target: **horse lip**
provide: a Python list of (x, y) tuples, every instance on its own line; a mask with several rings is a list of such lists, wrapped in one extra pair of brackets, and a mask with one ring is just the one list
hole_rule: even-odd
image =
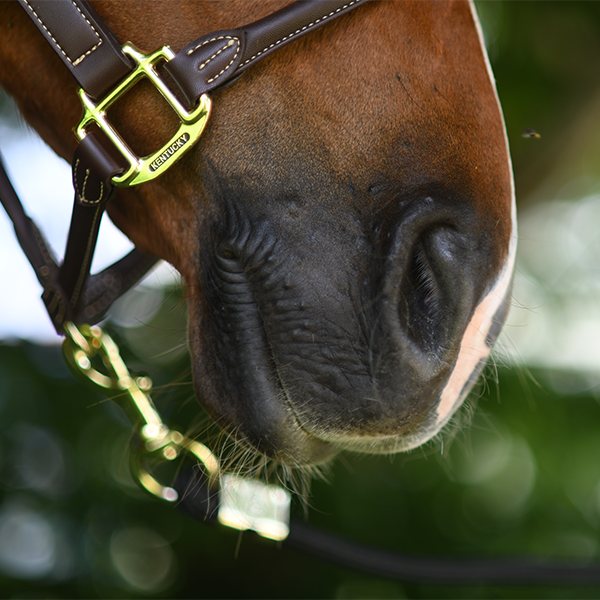
[(368, 454), (391, 454), (408, 451), (420, 446), (438, 433), (438, 428), (424, 428), (408, 435), (404, 434), (374, 437), (364, 436), (366, 437), (344, 436), (327, 438), (323, 440), (331, 444), (340, 450), (346, 450)]
[[(219, 280), (212, 288), (219, 295), (216, 299), (221, 310), (217, 312), (217, 329), (228, 331), (228, 341), (221, 343), (218, 350), (227, 363), (227, 374), (221, 377), (222, 389), (210, 392), (202, 387), (202, 381), (211, 377), (202, 372), (204, 365), (202, 360), (194, 360), (198, 395), (202, 398), (212, 416), (241, 443), (290, 466), (315, 465), (329, 460), (338, 450), (326, 441), (314, 436), (302, 426), (280, 375), (275, 356), (269, 342), (258, 303), (252, 291), (246, 271), (240, 261), (235, 258), (216, 257), (213, 270)], [(223, 396), (230, 398), (228, 403), (223, 402)], [(199, 345), (197, 337), (193, 345)]]
[[(240, 413), (235, 410), (213, 413), (213, 417), (240, 443), (282, 463), (291, 466), (316, 465), (327, 461), (340, 450), (326, 440), (320, 438), (307, 431), (298, 418), (291, 400), (283, 387), (276, 369), (273, 371), (263, 370), (251, 382), (246, 379), (246, 383), (241, 392), (231, 399), (237, 405), (244, 404), (246, 409)], [(199, 387), (199, 396), (207, 399), (205, 392)]]

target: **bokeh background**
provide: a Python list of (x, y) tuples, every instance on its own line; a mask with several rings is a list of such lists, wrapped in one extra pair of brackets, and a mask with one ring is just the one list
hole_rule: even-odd
[[(479, 10), (506, 120), (514, 164), (520, 218), (518, 267), (510, 322), (482, 381), (447, 434), (424, 448), (391, 458), (345, 455), (333, 464), (326, 481), (312, 482), (307, 521), (359, 541), (405, 553), (438, 556), (532, 556), (600, 562), (600, 138), (600, 2), (517, 2), (479, 1)], [(600, 586), (550, 587), (447, 586), (391, 581), (340, 568), (261, 539), (193, 521), (141, 493), (126, 471), (130, 430), (119, 409), (71, 377), (43, 311), (35, 281), (14, 242), (11, 227), (0, 214), (0, 553), (0, 596), (10, 598), (136, 598), (140, 597), (219, 598), (591, 598), (600, 596)], [(185, 307), (176, 274), (164, 267), (115, 306), (106, 326), (122, 345), (131, 369), (149, 373), (157, 386), (154, 398), (168, 420), (193, 433), (206, 425), (191, 391), (189, 361), (185, 348)], [(4, 96), (0, 102), (0, 146), (31, 213), (38, 219), (57, 251), (63, 247), (70, 209), (69, 169), (44, 148), (14, 114), (12, 105)], [(106, 225), (96, 268), (122, 254), (129, 244)], [(526, 130), (535, 130), (541, 137), (522, 136)], [(297, 502), (293, 510), (301, 516), (305, 510)], [(49, 177), (57, 183), (39, 188)]]

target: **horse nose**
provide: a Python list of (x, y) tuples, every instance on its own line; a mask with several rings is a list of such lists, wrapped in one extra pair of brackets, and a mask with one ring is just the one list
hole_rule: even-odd
[[(351, 235), (335, 235), (332, 228), (314, 226), (308, 238), (295, 228), (247, 225), (233, 227), (226, 245), (218, 246), (205, 294), (208, 302), (205, 323), (214, 318), (213, 333), (195, 343), (208, 343), (220, 366), (215, 373), (196, 372), (207, 404), (223, 425), (264, 453), (291, 464), (319, 463), (344, 447), (376, 454), (408, 449), (430, 438), (437, 421), (436, 409), (456, 359), (465, 328), (471, 316), (485, 277), (477, 278), (477, 270), (485, 260), (476, 258), (473, 243), (451, 220), (439, 218), (439, 209), (422, 217), (398, 219), (393, 232), (381, 234), (388, 241), (370, 246), (357, 222)], [(214, 394), (209, 393), (208, 383), (216, 378)]]
[[(385, 255), (383, 269), (372, 268), (368, 289), (361, 299), (363, 310), (358, 319), (367, 338), (368, 353), (365, 357), (363, 376), (356, 378), (357, 369), (345, 376), (349, 378), (354, 376), (353, 385), (341, 389), (341, 402), (333, 402), (334, 410), (319, 409), (337, 425), (329, 428), (324, 418), (314, 431), (337, 446), (370, 453), (382, 453), (408, 449), (426, 440), (437, 431), (438, 416), (436, 412), (442, 392), (457, 361), (462, 339), (486, 280), (478, 270), (485, 261), (475, 251), (475, 244), (449, 221), (425, 219), (405, 219), (398, 227)], [(350, 329), (351, 316), (345, 313), (346, 330)]]

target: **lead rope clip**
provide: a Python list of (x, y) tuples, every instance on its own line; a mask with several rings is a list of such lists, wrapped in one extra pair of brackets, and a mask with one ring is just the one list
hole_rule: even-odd
[(224, 525), (240, 530), (254, 530), (262, 536), (276, 540), (283, 540), (288, 536), (291, 498), (288, 492), (277, 486), (222, 473), (216, 456), (204, 445), (167, 426), (162, 420), (151, 399), (152, 382), (148, 376), (135, 377), (130, 373), (121, 356), (117, 345), (99, 326), (77, 325), (68, 321), (64, 327), (66, 336), (63, 345), (63, 351), (70, 368), (77, 377), (91, 383), (105, 395), (111, 398), (125, 411), (137, 435), (130, 449), (130, 466), (133, 477), (147, 492), (163, 500), (174, 502), (180, 498), (177, 489), (161, 484), (153, 475), (149, 464), (175, 460), (183, 453), (193, 456), (199, 461), (206, 475), (209, 489), (219, 491), (218, 521)]

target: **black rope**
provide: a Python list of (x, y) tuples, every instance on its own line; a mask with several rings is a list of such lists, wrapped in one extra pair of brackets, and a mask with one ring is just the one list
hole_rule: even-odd
[(520, 584), (569, 585), (600, 584), (600, 564), (583, 564), (576, 562), (558, 562), (527, 558), (517, 559), (461, 559), (439, 558), (398, 554), (349, 541), (339, 536), (324, 531), (297, 520), (292, 520), (290, 534), (283, 544), (304, 551), (346, 567), (401, 581), (446, 584), (495, 584), (516, 585)]
[[(407, 555), (391, 552), (350, 541), (340, 536), (315, 527), (297, 519), (291, 519), (290, 534), (282, 543), (283, 548), (293, 548), (348, 568), (378, 576), (406, 582), (463, 585), (485, 584), (524, 585), (573, 585), (600, 584), (600, 563), (565, 562), (528, 558), (495, 559), (487, 558), (453, 558)], [(218, 492), (208, 489), (206, 478), (200, 469), (182, 471), (174, 485), (179, 494), (178, 508), (188, 516), (201, 521), (216, 524), (219, 501)]]

